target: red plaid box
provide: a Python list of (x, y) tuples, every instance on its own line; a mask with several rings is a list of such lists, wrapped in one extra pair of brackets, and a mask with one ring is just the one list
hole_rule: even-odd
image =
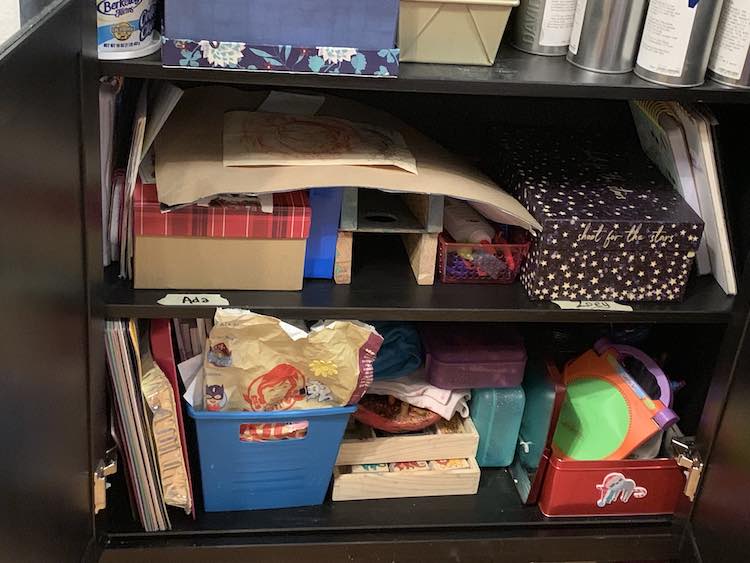
[(135, 189), (134, 206), (135, 236), (197, 237), (227, 239), (233, 238), (262, 239), (308, 239), (312, 215), (307, 191), (297, 191), (273, 194), (273, 213), (262, 213), (260, 203), (235, 204), (216, 201), (207, 206), (191, 205), (162, 214), (155, 184), (143, 184), (139, 182)]

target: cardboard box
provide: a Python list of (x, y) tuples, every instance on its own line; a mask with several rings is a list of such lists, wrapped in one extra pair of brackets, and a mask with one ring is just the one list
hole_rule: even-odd
[(135, 236), (135, 265), (134, 288), (139, 289), (201, 289), (272, 290), (301, 290), (303, 286), (303, 277), (306, 243), (306, 239), (290, 240), (258, 239), (218, 239), (194, 237), (179, 237)]
[(140, 185), (136, 187), (134, 203), (135, 232), (134, 261), (134, 288), (142, 289), (300, 290), (302, 286), (307, 240), (310, 230), (311, 212), (307, 193), (302, 191), (274, 194), (274, 208), (272, 213), (263, 213), (259, 203), (241, 204), (217, 201), (208, 206), (192, 205), (162, 214), (155, 185)]

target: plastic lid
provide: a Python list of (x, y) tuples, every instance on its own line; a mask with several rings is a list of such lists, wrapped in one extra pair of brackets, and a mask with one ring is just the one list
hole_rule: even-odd
[(455, 330), (455, 326), (440, 324), (420, 325), (420, 330), (426, 351), (437, 361), (443, 363), (499, 363), (513, 361), (521, 361), (527, 358), (523, 340), (519, 334), (513, 329), (499, 328), (495, 325), (463, 325), (460, 331)]

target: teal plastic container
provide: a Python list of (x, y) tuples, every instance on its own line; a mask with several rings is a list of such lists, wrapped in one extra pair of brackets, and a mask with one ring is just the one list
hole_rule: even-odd
[(480, 467), (507, 467), (513, 462), (522, 418), (525, 404), (525, 395), (522, 387), (478, 389), (472, 390), (472, 399), (470, 407), (472, 420), (480, 436), (476, 460)]

